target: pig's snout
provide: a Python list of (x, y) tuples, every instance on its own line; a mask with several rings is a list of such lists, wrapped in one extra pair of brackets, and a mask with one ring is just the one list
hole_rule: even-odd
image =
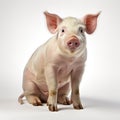
[(80, 40), (79, 42), (78, 38), (74, 37), (72, 37), (67, 43), (68, 48), (73, 50), (74, 49), (75, 49), (80, 46)]

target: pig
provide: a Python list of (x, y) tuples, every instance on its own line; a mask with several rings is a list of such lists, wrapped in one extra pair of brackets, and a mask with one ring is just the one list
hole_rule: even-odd
[[(47, 103), (49, 111), (58, 111), (57, 104), (57, 103), (67, 105), (73, 104), (74, 109), (83, 109), (80, 98), (80, 90), (79, 85), (81, 81), (84, 70), (85, 64), (87, 57), (86, 41), (85, 32), (88, 34), (92, 34), (95, 30), (97, 26), (97, 19), (100, 13), (100, 12), (96, 14), (88, 14), (84, 16), (84, 17), (80, 19), (73, 17), (67, 17), (63, 19), (56, 14), (48, 13), (50, 12), (45, 11), (44, 14), (46, 19), (47, 27), (50, 32), (50, 33), (54, 34), (54, 36), (50, 38), (47, 42), (39, 47), (38, 47), (29, 60), (25, 67), (23, 75), (23, 90), (24, 92), (19, 96), (18, 100), (22, 105), (23, 103), (23, 99), (22, 99), (25, 95), (27, 102), (35, 106), (41, 106), (43, 102), (44, 103)], [(71, 90), (71, 95), (70, 100), (68, 96), (68, 95)]]

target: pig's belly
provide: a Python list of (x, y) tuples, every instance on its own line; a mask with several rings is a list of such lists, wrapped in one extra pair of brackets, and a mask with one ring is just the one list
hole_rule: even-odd
[[(36, 83), (40, 90), (40, 95), (41, 93), (42, 97), (46, 97), (44, 98), (48, 97), (48, 88), (45, 78), (44, 80), (40, 80), (36, 81)], [(70, 82), (70, 76), (68, 76), (62, 77), (64, 76), (60, 77), (58, 74), (57, 80), (58, 86), (58, 90), (68, 83)]]
[(58, 77), (57, 82), (58, 80), (58, 89), (62, 88), (63, 86), (70, 82), (71, 78), (70, 80), (70, 76), (66, 76), (64, 77)]
[(47, 101), (48, 97), (48, 87), (45, 80), (38, 80), (34, 82), (36, 83), (36, 84), (39, 89), (39, 93), (38, 94), (40, 95), (40, 99), (45, 102)]

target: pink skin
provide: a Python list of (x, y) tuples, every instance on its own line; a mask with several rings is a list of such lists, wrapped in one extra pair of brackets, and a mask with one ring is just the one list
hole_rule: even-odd
[[(89, 34), (93, 33), (95, 31), (97, 24), (97, 18), (99, 14), (99, 13), (95, 15), (87, 15), (81, 20), (71, 17), (70, 17), (63, 19), (61, 18), (57, 15), (46, 12), (44, 13), (46, 18), (48, 30), (53, 34), (56, 34), (51, 38), (44, 44), (37, 49), (31, 57), (26, 66), (24, 71), (23, 78), (23, 88), (24, 92), (23, 93), (18, 99), (18, 100), (21, 104), (23, 103), (22, 98), (25, 96), (27, 100), (30, 104), (37, 105), (42, 105), (42, 102), (47, 102), (49, 110), (52, 111), (57, 111), (57, 103), (64, 104), (69, 104), (73, 103), (73, 107), (76, 109), (83, 109), (80, 99), (79, 85), (83, 74), (86, 58), (86, 52), (87, 54), (86, 47), (86, 41), (84, 32), (87, 32)], [(70, 91), (70, 87), (71, 89), (71, 99), (69, 100), (67, 96)]]

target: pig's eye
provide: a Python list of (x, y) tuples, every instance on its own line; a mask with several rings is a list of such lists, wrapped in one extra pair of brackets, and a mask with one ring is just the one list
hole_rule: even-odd
[(64, 33), (65, 31), (66, 30), (62, 29), (61, 32)]
[(82, 27), (79, 28), (80, 33), (83, 33), (84, 31)]

